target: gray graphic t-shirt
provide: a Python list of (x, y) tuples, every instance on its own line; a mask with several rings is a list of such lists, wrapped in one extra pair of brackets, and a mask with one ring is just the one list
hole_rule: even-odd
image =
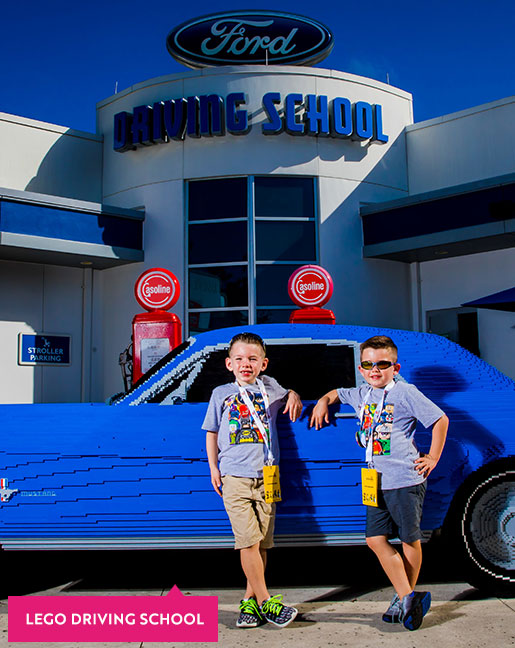
[[(202, 427), (206, 431), (218, 432), (219, 468), (222, 475), (252, 478), (262, 477), (262, 469), (268, 455), (262, 435), (240, 393), (238, 385), (234, 382), (214, 388)], [(275, 424), (277, 413), (284, 405), (288, 391), (280, 386), (275, 379), (267, 376), (261, 376), (269, 400), (270, 420), (269, 422), (263, 397), (257, 383), (246, 387), (250, 399), (259, 417), (268, 431), (269, 441), (273, 456), (273, 463), (277, 464), (279, 460), (279, 449)]]
[(381, 413), (375, 416), (376, 409), (381, 406), (384, 389), (373, 388), (368, 384), (355, 388), (337, 390), (340, 402), (350, 404), (359, 415), (363, 403), (365, 403), (361, 425), (361, 431), (367, 440), (372, 433), (372, 459), (370, 466), (376, 469), (381, 475), (381, 489), (388, 490), (415, 485), (423, 482), (426, 478), (415, 470), (414, 461), (420, 456), (414, 437), (418, 420), (428, 429), (445, 413), (413, 385), (398, 380), (394, 387), (386, 395)]

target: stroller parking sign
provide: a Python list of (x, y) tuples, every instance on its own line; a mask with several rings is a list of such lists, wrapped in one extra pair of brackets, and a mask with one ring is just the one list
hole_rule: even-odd
[(40, 365), (63, 366), (70, 365), (71, 361), (70, 353), (71, 341), (71, 335), (28, 334), (20, 333), (18, 343), (18, 365)]

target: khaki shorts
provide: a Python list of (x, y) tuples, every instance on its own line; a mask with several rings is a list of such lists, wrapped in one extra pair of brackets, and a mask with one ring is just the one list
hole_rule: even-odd
[(235, 549), (239, 549), (249, 547), (259, 542), (261, 548), (266, 549), (273, 547), (273, 536), (275, 516), (275, 504), (265, 502), (263, 480), (262, 478), (245, 478), (226, 475), (222, 477), (224, 505), (230, 520), (235, 539)]

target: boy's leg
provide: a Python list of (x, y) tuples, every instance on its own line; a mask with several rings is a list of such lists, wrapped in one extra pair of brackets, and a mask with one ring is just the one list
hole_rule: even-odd
[(404, 596), (412, 591), (401, 554), (392, 546), (388, 540), (396, 530), (395, 523), (385, 501), (384, 491), (380, 494), (378, 507), (366, 506), (366, 540), (369, 547), (376, 555), (383, 569), (401, 600)]
[(410, 543), (402, 542), (403, 552), (403, 558), (405, 570), (412, 590), (414, 590), (417, 582), (421, 567), (422, 561), (422, 550), (421, 541), (419, 540)]
[(420, 523), (426, 488), (426, 482), (418, 485), (384, 493), (385, 501), (398, 530), (398, 534), (402, 544), (404, 567), (412, 589), (415, 589), (422, 563), (422, 553)]
[[(257, 544), (250, 547), (241, 549), (240, 551), (241, 561), (243, 570), (247, 577), (247, 587), (245, 598), (255, 597), (259, 606), (262, 620), (267, 621), (279, 627), (284, 627), (290, 624), (295, 618), (298, 612), (296, 608), (285, 605), (282, 601), (282, 595), (270, 596), (266, 587), (264, 575), (264, 570), (266, 566), (266, 551)], [(242, 601), (242, 606), (245, 602), (246, 601)]]
[(389, 543), (386, 534), (377, 536), (367, 537), (367, 544), (372, 550), (378, 558), (383, 569), (397, 593), (400, 599), (409, 594), (413, 591), (405, 567), (403, 558), (395, 548)]
[(262, 599), (267, 597), (268, 593), (264, 584), (264, 569), (266, 562), (266, 557), (261, 547), (263, 540), (263, 534), (262, 525), (256, 510), (255, 501), (256, 484), (260, 481), (252, 478), (242, 478), (226, 475), (222, 477), (224, 505), (230, 520), (235, 539), (235, 549), (239, 550), (241, 564), (247, 580), (244, 602), (253, 597)]
[(407, 574), (403, 557), (389, 544), (387, 536), (367, 537), (367, 544), (376, 554), (384, 570), (398, 594), (400, 600), (397, 608), (393, 609), (393, 600), (382, 619), (389, 623), (401, 621), (408, 630), (415, 630), (419, 628), (425, 615), (428, 611), (431, 604), (431, 596), (429, 592), (418, 592), (414, 591)]
[[(257, 598), (253, 589), (250, 583), (247, 578), (247, 584), (245, 596), (245, 600), (252, 597)], [(260, 553), (263, 563), (263, 571), (266, 572), (267, 558), (267, 551), (260, 546)]]
[(404, 570), (412, 592), (401, 599), (400, 605), (401, 609), (400, 618), (404, 626), (409, 630), (415, 630), (419, 628), (425, 615), (429, 610), (431, 603), (431, 596), (429, 592), (419, 592), (414, 590), (421, 567), (422, 556), (420, 523), (422, 514), (422, 509), (426, 488), (426, 482), (418, 485), (384, 492), (387, 507), (398, 529), (398, 534), (403, 546), (403, 560)]
[(266, 564), (266, 550), (260, 549), (260, 541), (251, 546), (240, 549), (240, 556), (242, 568), (247, 579), (247, 586), (245, 596), (246, 599), (255, 597), (259, 605), (270, 596), (266, 586), (264, 573)]

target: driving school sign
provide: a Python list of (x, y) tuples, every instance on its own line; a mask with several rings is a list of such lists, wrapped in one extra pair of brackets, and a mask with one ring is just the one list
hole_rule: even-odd
[[(262, 135), (275, 136), (284, 132), (290, 135), (338, 138), (372, 143), (385, 144), (389, 139), (383, 128), (383, 105), (361, 100), (353, 101), (347, 97), (322, 94), (306, 94), (296, 91), (281, 93), (275, 89), (262, 95), (259, 109), (255, 109), (260, 97), (251, 97), (242, 89), (236, 88), (228, 94), (186, 94), (182, 96), (166, 96), (145, 104), (115, 114), (113, 128), (113, 150), (121, 153), (157, 144), (182, 141), (186, 138), (223, 137), (227, 134), (241, 136), (251, 132), (254, 119), (260, 121)], [(213, 66), (248, 64), (267, 64), (309, 65), (319, 62), (329, 54), (334, 44), (332, 34), (324, 25), (308, 18), (294, 14), (256, 10), (244, 10), (214, 14), (198, 18), (178, 26), (167, 36), (167, 48), (174, 58), (189, 67), (197, 69)]]
[(196, 69), (220, 65), (257, 64), (279, 64), (310, 65), (325, 59), (333, 48), (334, 43), (332, 33), (324, 25), (306, 17), (282, 12), (273, 12), (258, 10), (242, 10), (244, 11), (225, 12), (204, 16), (180, 25), (170, 32), (167, 38), (167, 48), (171, 55), (178, 61), (189, 67)]
[[(131, 113), (124, 111), (114, 115), (113, 150), (120, 153), (155, 144), (184, 140), (186, 136), (193, 138), (223, 136), (227, 133), (238, 136), (249, 134), (252, 128), (252, 113), (249, 109), (249, 97), (243, 92), (233, 92), (225, 96), (214, 94), (183, 97), (156, 102), (152, 105), (142, 105), (135, 107)], [(265, 118), (261, 125), (263, 135), (274, 136), (284, 132), (296, 136), (319, 136), (385, 144), (389, 138), (383, 131), (383, 120), (382, 105), (361, 101), (353, 103), (347, 98), (311, 94), (305, 95), (296, 92), (283, 95), (278, 92), (269, 92), (263, 95), (261, 102), (262, 112)]]
[(136, 299), (140, 305), (148, 311), (159, 310), (168, 310), (178, 301), (180, 294), (180, 285), (176, 276), (168, 270), (161, 268), (153, 268), (143, 273), (138, 279), (134, 289)]
[(294, 271), (290, 277), (288, 284), (288, 289), (289, 295), (293, 302), (302, 307), (319, 307), (328, 302), (332, 295), (333, 291), (333, 282), (329, 273), (323, 268), (317, 265), (305, 265)]

